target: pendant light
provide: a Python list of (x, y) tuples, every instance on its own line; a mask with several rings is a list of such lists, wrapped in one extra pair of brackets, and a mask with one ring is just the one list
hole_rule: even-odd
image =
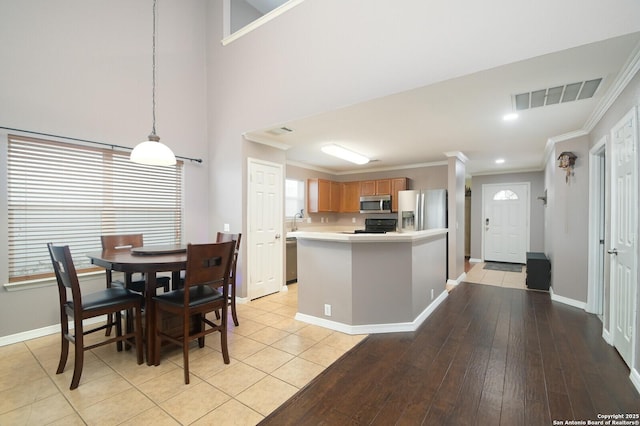
[(156, 134), (156, 130), (155, 126), (156, 122), (155, 109), (156, 63), (156, 0), (153, 0), (153, 33), (152, 66), (152, 112), (153, 122), (152, 131), (147, 140), (137, 145), (130, 154), (130, 160), (136, 163), (149, 165), (170, 166), (176, 164), (176, 159), (174, 154), (170, 148), (163, 143), (159, 142), (160, 138)]

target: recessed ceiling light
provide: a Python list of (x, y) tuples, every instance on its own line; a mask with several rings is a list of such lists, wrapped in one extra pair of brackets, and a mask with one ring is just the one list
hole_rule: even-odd
[(501, 158), (497, 159), (495, 161), (496, 164), (503, 164), (505, 161), (505, 159)]
[(503, 116), (503, 120), (506, 121), (510, 121), (514, 120), (518, 118), (518, 114), (516, 113), (511, 113)]
[(360, 154), (354, 152), (335, 144), (322, 146), (321, 150), (325, 153), (353, 163), (361, 165), (363, 164), (367, 164), (370, 160), (366, 157)]

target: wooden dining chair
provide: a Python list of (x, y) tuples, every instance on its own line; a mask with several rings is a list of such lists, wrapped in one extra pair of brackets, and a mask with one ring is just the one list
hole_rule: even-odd
[[(74, 343), (75, 350), (74, 371), (70, 387), (71, 391), (78, 387), (83, 368), (84, 352), (93, 348), (116, 342), (118, 351), (122, 351), (122, 343), (134, 339), (138, 364), (143, 364), (143, 349), (141, 316), (143, 299), (141, 295), (130, 291), (124, 288), (114, 287), (83, 296), (80, 287), (76, 270), (68, 246), (58, 246), (48, 243), (48, 247), (58, 286), (59, 296), (61, 332), (61, 354), (56, 374), (63, 373), (67, 362), (70, 342)], [(84, 336), (110, 327), (106, 324), (85, 330), (83, 320), (104, 315), (115, 314), (116, 336), (85, 347)], [(133, 312), (135, 320), (132, 331), (122, 332), (122, 317), (121, 312), (125, 310)], [(69, 323), (72, 319), (74, 326), (73, 335), (69, 329)], [(68, 289), (72, 299), (68, 300)]]
[[(134, 248), (143, 246), (143, 234), (122, 234), (120, 235), (102, 235), (101, 238), (102, 249), (105, 251), (129, 251)], [(124, 281), (112, 279), (112, 270), (106, 269), (106, 287), (110, 288), (113, 286), (125, 288), (144, 294), (146, 283), (145, 277), (143, 273), (124, 273)], [(162, 287), (165, 291), (169, 291), (170, 281), (170, 277), (157, 277), (157, 283), (156, 288)], [(110, 325), (106, 330), (106, 335), (110, 335), (111, 329)], [(111, 314), (108, 319), (109, 325), (113, 320)]]
[[(222, 353), (225, 365), (230, 363), (227, 342), (227, 317), (229, 290), (229, 276), (235, 245), (234, 241), (204, 244), (188, 244), (187, 249), (187, 261), (184, 287), (153, 297), (153, 311), (155, 331), (155, 365), (160, 365), (160, 350), (162, 342), (166, 340), (182, 347), (185, 384), (189, 384), (189, 343), (197, 338), (200, 348), (204, 347), (204, 339), (206, 335), (216, 332), (220, 333)], [(181, 318), (181, 329), (177, 336), (175, 330), (163, 329), (165, 313)], [(218, 323), (206, 318), (206, 314), (218, 310), (222, 312)]]
[[(143, 234), (127, 234), (125, 235), (102, 235), (101, 238), (102, 249), (119, 251), (124, 250), (129, 251), (134, 248), (143, 246)], [(144, 293), (145, 287), (145, 278), (143, 273), (138, 274), (126, 273), (124, 282), (120, 280), (112, 280), (112, 275), (110, 270), (106, 271), (107, 279), (107, 287), (114, 285), (121, 286), (140, 293)], [(163, 287), (164, 291), (169, 291), (170, 287), (170, 277), (157, 277), (157, 288)]]
[(216, 242), (220, 242), (235, 241), (236, 243), (231, 266), (229, 282), (230, 289), (229, 294), (229, 304), (231, 307), (231, 313), (235, 326), (239, 326), (239, 323), (236, 311), (236, 275), (237, 263), (242, 233), (233, 234), (233, 233), (218, 232), (217, 235)]

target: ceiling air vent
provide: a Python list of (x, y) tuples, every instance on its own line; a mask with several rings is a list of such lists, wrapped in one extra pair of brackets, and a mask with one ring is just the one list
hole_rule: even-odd
[(568, 84), (562, 86), (558, 86), (514, 95), (514, 102), (517, 111), (579, 100), (586, 99), (593, 97), (603, 79), (601, 78)]
[(293, 132), (293, 130), (283, 126), (284, 127), (275, 128), (271, 129), (265, 132), (273, 135), (278, 136), (283, 134), (287, 134)]

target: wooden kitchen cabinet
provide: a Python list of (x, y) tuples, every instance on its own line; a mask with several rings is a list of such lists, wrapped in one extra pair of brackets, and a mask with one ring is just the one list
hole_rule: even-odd
[(340, 208), (341, 198), (341, 187), (339, 182), (335, 182), (324, 179), (307, 179), (307, 210), (309, 213), (330, 212), (338, 212)]
[(391, 181), (392, 211), (397, 213), (398, 209), (398, 192), (408, 189), (408, 178), (392, 178)]
[(373, 195), (391, 195), (391, 179), (379, 179), (381, 180), (376, 180), (360, 181), (360, 195), (364, 196)]
[(342, 190), (341, 192), (342, 187), (341, 183), (330, 181), (330, 194), (329, 196), (330, 212), (339, 212), (341, 206), (342, 196), (341, 198)]
[(360, 196), (376, 195), (376, 182), (375, 180), (372, 180), (368, 181), (361, 181), (360, 184)]
[(360, 186), (360, 182), (355, 181), (353, 182), (346, 182), (342, 183), (342, 187), (340, 212), (349, 213), (358, 213), (360, 209), (360, 204), (359, 199), (361, 192)]
[(376, 180), (376, 191), (375, 195), (390, 195), (392, 194), (391, 189), (391, 179), (383, 179), (379, 180)]

